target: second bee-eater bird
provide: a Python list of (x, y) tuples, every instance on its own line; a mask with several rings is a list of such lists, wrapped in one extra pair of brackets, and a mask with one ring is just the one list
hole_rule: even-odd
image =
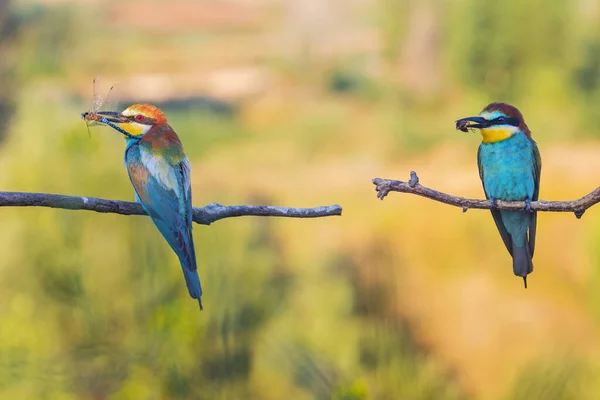
[(97, 120), (110, 126), (124, 135), (126, 140), (126, 146), (124, 159), (128, 174), (135, 191), (136, 197), (155, 224), (160, 232), (179, 258), (189, 293), (191, 297), (198, 300), (201, 309), (203, 308), (201, 299), (202, 291), (197, 269), (196, 258), (192, 232), (192, 200), (190, 176), (191, 170), (189, 161), (184, 152), (180, 139), (168, 123), (164, 113), (157, 107), (146, 104), (136, 104), (129, 107), (122, 112), (104, 111), (95, 113), (101, 118)]
[[(541, 169), (541, 158), (536, 142), (532, 139), (531, 132), (526, 124), (520, 111), (512, 105), (496, 102), (488, 105), (478, 116), (465, 118), (456, 121), (456, 128), (465, 131), (472, 128), (479, 130), (482, 136), (482, 142), (479, 148), (477, 158), (480, 177), (482, 181), (486, 198), (492, 202), (491, 213), (505, 245), (513, 260), (513, 271), (515, 275), (523, 278), (525, 287), (527, 287), (527, 275), (533, 271), (532, 259), (535, 247), (537, 214), (531, 210), (531, 201), (538, 201)], [(510, 201), (524, 201), (526, 205), (524, 211), (495, 210), (495, 200)]]

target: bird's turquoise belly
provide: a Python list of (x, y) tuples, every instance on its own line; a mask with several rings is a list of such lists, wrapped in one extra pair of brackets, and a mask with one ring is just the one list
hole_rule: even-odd
[(523, 135), (517, 135), (504, 141), (488, 144), (482, 144), (480, 150), (480, 160), (483, 171), (483, 182), (485, 191), (488, 197), (508, 201), (521, 201), (533, 197), (535, 186), (533, 171), (533, 152), (529, 140)]

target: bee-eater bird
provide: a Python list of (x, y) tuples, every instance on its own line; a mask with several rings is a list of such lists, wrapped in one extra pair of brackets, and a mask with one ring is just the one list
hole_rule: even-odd
[[(505, 245), (513, 260), (513, 273), (523, 278), (525, 287), (527, 289), (527, 275), (533, 271), (532, 259), (535, 245), (537, 214), (531, 210), (531, 201), (538, 200), (541, 169), (541, 158), (536, 142), (532, 139), (530, 130), (526, 124), (520, 111), (513, 106), (503, 103), (490, 103), (478, 116), (465, 118), (456, 121), (456, 128), (463, 131), (473, 128), (479, 130), (482, 136), (482, 142), (479, 148), (477, 158), (480, 176), (486, 197), (492, 204), (491, 213)], [(524, 211), (495, 210), (495, 203), (497, 199), (505, 201), (524, 201), (526, 205)]]
[(191, 170), (189, 161), (184, 153), (181, 141), (169, 124), (163, 112), (157, 107), (146, 104), (136, 104), (129, 107), (122, 112), (102, 111), (94, 114), (84, 113), (82, 117), (87, 120), (95, 120), (110, 126), (125, 135), (126, 145), (124, 160), (136, 197), (178, 257), (182, 268), (188, 290), (191, 297), (198, 300), (201, 309), (203, 308), (201, 299), (202, 293), (197, 267), (192, 231), (192, 202), (190, 176)]

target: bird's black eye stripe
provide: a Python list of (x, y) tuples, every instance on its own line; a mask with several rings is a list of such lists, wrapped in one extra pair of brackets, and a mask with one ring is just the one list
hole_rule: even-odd
[(135, 118), (140, 114), (136, 115), (127, 117), (129, 121), (138, 123), (139, 124), (152, 125), (157, 121), (153, 118), (143, 116), (143, 118), (139, 119), (139, 120)]
[(496, 125), (510, 125), (518, 127), (520, 124), (518, 119), (509, 117), (500, 116), (500, 117), (495, 118), (492, 122)]

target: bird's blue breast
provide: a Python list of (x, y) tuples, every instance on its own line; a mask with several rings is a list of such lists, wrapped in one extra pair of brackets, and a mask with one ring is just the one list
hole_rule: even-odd
[(507, 201), (521, 201), (527, 198), (532, 199), (534, 194), (535, 186), (533, 171), (534, 159), (533, 145), (531, 141), (524, 133), (520, 132), (505, 140), (488, 144), (482, 143), (480, 147), (479, 160), (483, 174), (483, 186), (488, 197)]

